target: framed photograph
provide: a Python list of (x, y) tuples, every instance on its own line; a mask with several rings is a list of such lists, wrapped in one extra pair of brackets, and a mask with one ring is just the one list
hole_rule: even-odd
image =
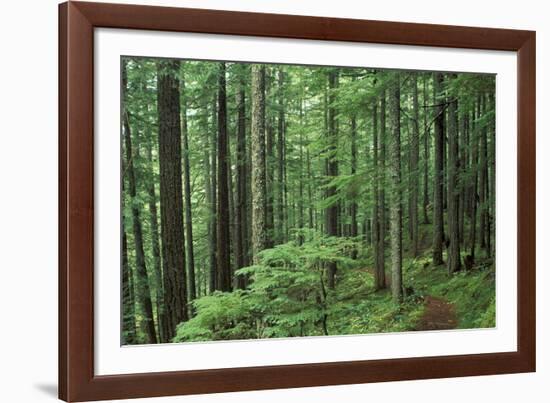
[(535, 371), (535, 32), (526, 31), (68, 1), (59, 7), (59, 398), (69, 402), (511, 373)]

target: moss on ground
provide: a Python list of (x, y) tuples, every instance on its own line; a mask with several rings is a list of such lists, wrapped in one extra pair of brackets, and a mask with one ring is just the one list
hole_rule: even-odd
[[(449, 275), (445, 266), (432, 267), (430, 255), (423, 255), (416, 258), (405, 258), (403, 262), (403, 277), (404, 287), (408, 292), (403, 304), (399, 306), (393, 303), (389, 289), (375, 292), (372, 269), (354, 268), (340, 274), (340, 280), (337, 289), (346, 291), (330, 295), (329, 314), (328, 322), (330, 334), (358, 334), (414, 330), (424, 311), (424, 297), (429, 296), (441, 298), (454, 305), (459, 329), (488, 328), (495, 326), (495, 271), (491, 262), (482, 260), (472, 269)], [(372, 261), (365, 258), (363, 267), (372, 268)]]

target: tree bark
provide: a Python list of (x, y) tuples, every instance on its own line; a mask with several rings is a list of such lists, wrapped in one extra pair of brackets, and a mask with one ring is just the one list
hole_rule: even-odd
[(252, 65), (252, 117), (251, 128), (252, 172), (252, 241), (253, 259), (255, 264), (259, 264), (259, 253), (266, 248), (266, 157), (264, 145), (265, 143), (265, 66), (261, 65)]
[(443, 244), (444, 238), (443, 215), (443, 177), (444, 129), (445, 111), (443, 103), (444, 101), (442, 94), (443, 73), (434, 73), (434, 92), (436, 108), (435, 129), (435, 145), (434, 168), (434, 198), (433, 241), (433, 253), (432, 257), (433, 265), (436, 266), (443, 264)]
[[(266, 203), (266, 248), (272, 248), (274, 245), (274, 241), (276, 238), (275, 228), (274, 209), (276, 187), (275, 184), (275, 153), (274, 140), (275, 136), (274, 131), (274, 117), (266, 114), (265, 120), (266, 122)], [(266, 69), (266, 98), (268, 99), (274, 94), (273, 89), (274, 78), (273, 69), (270, 69), (269, 76)]]
[(386, 176), (386, 91), (384, 90), (381, 95), (380, 106), (380, 133), (378, 137), (378, 148), (379, 155), (378, 164), (378, 184), (379, 192), (378, 196), (379, 230), (379, 243), (377, 255), (378, 266), (377, 266), (375, 282), (378, 289), (385, 289), (387, 286), (385, 271), (385, 248), (386, 226), (386, 211), (385, 198)]
[(182, 138), (183, 150), (182, 149), (183, 159), (184, 178), (185, 218), (186, 246), (186, 257), (188, 276), (189, 303), (193, 301), (197, 298), (196, 288), (195, 269), (193, 238), (193, 232), (192, 209), (191, 196), (190, 173), (188, 132), (186, 99), (185, 88), (185, 82), (182, 76), (180, 81), (181, 91), (182, 89), (181, 110)]
[[(407, 204), (407, 230), (409, 242), (409, 246), (410, 252), (412, 252), (413, 228), (412, 196), (413, 192), (413, 182), (411, 166), (412, 162), (412, 140), (411, 119), (405, 119), (401, 126), (401, 130), (406, 133), (407, 145), (406, 149), (404, 153), (406, 158), (406, 162), (407, 168), (405, 176), (407, 180), (407, 189), (403, 196), (406, 198)], [(403, 169), (404, 173), (406, 171)]]
[(278, 112), (277, 147), (278, 178), (277, 207), (277, 239), (276, 243), (280, 244), (286, 241), (285, 233), (286, 234), (285, 224), (284, 197), (284, 165), (285, 157), (284, 153), (285, 149), (284, 138), (285, 124), (284, 95), (283, 91), (284, 87), (284, 73), (281, 67), (278, 71)]
[[(479, 194), (480, 212), (479, 235), (480, 249), (487, 251), (486, 233), (487, 219), (487, 178), (488, 174), (487, 153), (487, 128), (486, 124), (482, 124), (480, 131), (480, 161)], [(481, 104), (482, 116), (486, 114), (487, 110), (486, 101), (486, 94), (481, 94)]]
[(164, 338), (163, 342), (168, 342), (174, 337), (177, 325), (182, 322), (188, 320), (187, 303), (186, 265), (185, 260), (183, 215), (181, 133), (179, 87), (179, 62), (171, 60), (158, 61), (157, 83), (158, 93), (158, 117), (159, 127), (158, 131), (159, 153), (160, 183), (161, 227), (164, 294), (164, 316), (166, 320), (163, 333)]
[(218, 68), (218, 118), (217, 183), (218, 187), (217, 192), (217, 241), (216, 245), (217, 253), (217, 274), (216, 289), (222, 291), (231, 291), (232, 287), (230, 259), (230, 210), (228, 172), (228, 161), (229, 153), (228, 144), (227, 121), (226, 80), (226, 69), (225, 62), (220, 62)]
[[(229, 246), (229, 277), (232, 289), (238, 286), (234, 275), (236, 260), (237, 260), (236, 253), (235, 241), (237, 237), (236, 210), (236, 193), (233, 184), (233, 168), (231, 150), (231, 133), (228, 131), (227, 140), (227, 156), (226, 160), (227, 170), (227, 183), (229, 206), (229, 224), (230, 230), (229, 230), (231, 242)], [(225, 120), (229, 120), (228, 116)], [(230, 257), (233, 256), (233, 259)]]
[[(338, 139), (335, 102), (336, 98), (334, 90), (338, 87), (338, 71), (335, 69), (331, 69), (328, 76), (329, 91), (328, 98), (328, 150), (327, 171), (328, 181), (338, 176), (338, 160), (337, 155), (338, 143)], [(327, 235), (332, 236), (339, 236), (338, 212), (339, 208), (338, 203), (334, 202), (326, 209), (327, 221)], [(328, 281), (328, 289), (335, 289), (335, 279), (337, 268), (336, 262), (329, 262), (327, 267)], [(327, 195), (329, 198), (335, 196), (336, 192), (336, 187), (332, 185), (327, 188)]]
[(218, 218), (217, 217), (217, 195), (218, 189), (217, 172), (218, 166), (217, 161), (218, 139), (217, 116), (218, 94), (215, 93), (212, 104), (212, 123), (210, 140), (211, 164), (211, 171), (210, 175), (211, 179), (211, 194), (212, 198), (210, 220), (211, 227), (210, 236), (210, 272), (210, 292), (213, 292), (218, 289), (218, 268), (217, 237)]
[[(488, 167), (487, 172), (487, 206), (486, 219), (487, 241), (486, 255), (489, 259), (493, 256), (492, 239), (494, 219), (495, 217), (495, 185), (496, 181), (495, 170), (495, 123), (494, 118), (489, 125), (488, 130), (490, 129), (492, 136), (486, 136), (488, 144), (487, 145), (487, 163)], [(488, 98), (489, 108), (495, 111), (495, 106), (494, 93), (489, 93)]]
[(412, 191), (410, 197), (410, 216), (412, 237), (411, 242), (412, 255), (417, 258), (418, 254), (418, 224), (418, 208), (419, 172), (418, 168), (419, 152), (419, 112), (418, 99), (417, 74), (412, 74), (413, 98), (413, 127), (411, 139), (411, 157), (410, 161), (411, 179), (411, 185)]
[[(428, 224), (430, 223), (428, 215), (429, 197), (429, 178), (430, 154), (430, 129), (427, 123), (427, 112), (424, 108), (423, 118), (424, 134), (424, 152), (423, 193), (423, 223)], [(428, 100), (427, 81), (426, 76), (423, 79), (423, 102), (426, 106)]]
[(402, 209), (401, 205), (402, 201), (401, 192), (401, 161), (400, 104), (400, 86), (399, 73), (393, 73), (391, 79), (389, 100), (390, 132), (389, 166), (390, 182), (390, 229), (391, 251), (392, 277), (391, 289), (392, 291), (392, 298), (395, 303), (401, 303), (403, 299), (402, 274)]
[(380, 207), (381, 202), (380, 191), (381, 186), (380, 179), (381, 171), (379, 167), (380, 163), (378, 153), (380, 142), (378, 126), (378, 100), (375, 100), (373, 107), (373, 162), (374, 176), (373, 185), (374, 189), (373, 230), (374, 258), (375, 265), (374, 276), (375, 289), (378, 290), (385, 288), (385, 276), (383, 256), (383, 250), (384, 246), (381, 237), (381, 231), (382, 223), (380, 217), (381, 212)]
[[(460, 162), (458, 154), (458, 132), (457, 99), (449, 99), (448, 128), (448, 142), (447, 175), (447, 197), (448, 201), (447, 216), (449, 243), (447, 257), (447, 267), (449, 274), (459, 271), (461, 269), (460, 250), (459, 227), (459, 206), (460, 190), (458, 186), (458, 172), (460, 168)], [(450, 78), (452, 80), (457, 76), (453, 74)]]
[[(235, 212), (236, 212), (236, 236), (235, 240), (236, 260), (236, 269), (248, 266), (248, 255), (247, 234), (248, 221), (247, 204), (247, 173), (246, 130), (245, 88), (245, 82), (244, 77), (240, 77), (239, 82), (239, 87), (237, 95), (237, 108), (238, 112), (237, 123), (236, 164), (237, 170), (237, 192)], [(242, 276), (238, 276), (236, 280), (238, 288), (243, 289), (246, 287), (246, 279)], [(243, 76), (247, 69), (243, 69), (241, 73)]]
[[(353, 177), (357, 172), (357, 126), (356, 117), (354, 113), (351, 118), (351, 163), (350, 172)], [(357, 237), (358, 233), (358, 228), (357, 217), (358, 207), (356, 202), (353, 198), (350, 203), (349, 207), (350, 213), (350, 225), (349, 236), (353, 237)], [(352, 252), (352, 259), (357, 259), (357, 251), (355, 248)], [(355, 198), (355, 195), (352, 196)]]
[(134, 287), (133, 276), (128, 261), (128, 256), (127, 237), (124, 225), (122, 225), (122, 290), (123, 294), (122, 298), (123, 304), (123, 325), (121, 341), (122, 345), (131, 345), (136, 343), (136, 333), (135, 310)]
[[(205, 223), (207, 236), (209, 245), (207, 263), (206, 268), (208, 276), (209, 286), (208, 288), (211, 293), (215, 290), (215, 257), (212, 252), (212, 234), (213, 230), (212, 226), (213, 222), (215, 207), (213, 204), (212, 183), (211, 179), (212, 175), (210, 159), (211, 158), (212, 138), (211, 134), (209, 133), (208, 120), (208, 102), (203, 101), (202, 108), (203, 112), (201, 116), (201, 122), (200, 127), (205, 135), (205, 143), (203, 149), (203, 165), (205, 182), (204, 183), (205, 198), (206, 204), (205, 208), (206, 212), (206, 218)], [(212, 267), (214, 267), (213, 273), (214, 275), (212, 275)], [(205, 286), (205, 295), (206, 293), (206, 284)], [(207, 276), (205, 273), (205, 279)]]
[(473, 180), (471, 181), (470, 198), (470, 253), (471, 261), (475, 262), (476, 236), (476, 229), (477, 208), (478, 198), (477, 189), (478, 185), (479, 155), (478, 148), (479, 142), (478, 129), (476, 119), (480, 113), (480, 100), (478, 97), (477, 108), (477, 114), (475, 107), (472, 113), (472, 125), (474, 126), (470, 138), (470, 147), (472, 156), (470, 169), (473, 171)]
[[(304, 157), (303, 148), (304, 144), (303, 131), (300, 129), (299, 136), (299, 174), (298, 207), (298, 220), (297, 227), (302, 231), (304, 224), (304, 172), (303, 174), (304, 166)], [(304, 105), (303, 88), (300, 97), (300, 102), (299, 117), (300, 127), (304, 127)], [(298, 242), (300, 245), (303, 243), (304, 239), (302, 232), (300, 234), (298, 237)]]
[[(160, 248), (160, 235), (158, 225), (158, 219), (157, 200), (154, 181), (150, 180), (147, 185), (148, 200), (149, 208), (151, 232), (151, 243), (153, 255), (154, 271), (156, 290), (156, 308), (157, 324), (159, 336), (159, 340), (163, 340), (163, 329), (162, 324), (164, 321), (163, 316), (163, 294), (162, 271)], [(147, 156), (149, 164), (149, 173), (153, 179), (154, 173), (152, 151), (152, 145), (150, 141), (148, 141), (147, 148)], [(148, 133), (148, 139), (151, 137)]]
[[(461, 112), (459, 117), (458, 142), (459, 167), (458, 171), (459, 179), (466, 172), (467, 164), (467, 146), (466, 148), (467, 140), (467, 113)], [(459, 236), (459, 241), (462, 247), (464, 244), (464, 234), (465, 214), (468, 196), (467, 195), (467, 188), (465, 185), (463, 180), (459, 180), (460, 185), (459, 218), (458, 230)]]
[(313, 203), (313, 195), (312, 184), (313, 180), (312, 171), (311, 161), (309, 147), (309, 143), (306, 149), (306, 163), (308, 179), (307, 183), (308, 205), (308, 227), (311, 229), (315, 228), (314, 221), (314, 217), (315, 213)]

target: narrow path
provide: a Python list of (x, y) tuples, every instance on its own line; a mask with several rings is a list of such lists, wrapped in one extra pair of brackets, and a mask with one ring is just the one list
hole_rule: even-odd
[(441, 298), (431, 296), (427, 296), (425, 299), (425, 309), (414, 330), (418, 331), (435, 330), (444, 330), (455, 329), (458, 323), (457, 320), (454, 305)]
[[(427, 295), (424, 299), (425, 308), (423, 313), (418, 322), (413, 330), (416, 331), (439, 330), (446, 330), (455, 329), (458, 324), (454, 304), (450, 303), (443, 298)], [(374, 269), (371, 267), (366, 267), (360, 270), (368, 272), (374, 276)], [(386, 284), (388, 288), (391, 287), (391, 277), (386, 272)]]

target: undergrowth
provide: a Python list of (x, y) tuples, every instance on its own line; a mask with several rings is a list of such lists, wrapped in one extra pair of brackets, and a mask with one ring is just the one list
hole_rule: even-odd
[[(259, 338), (380, 333), (416, 330), (425, 309), (424, 298), (428, 296), (442, 298), (454, 305), (458, 329), (495, 327), (495, 270), (490, 261), (479, 260), (472, 269), (449, 275), (445, 266), (432, 267), (431, 256), (426, 253), (416, 258), (405, 257), (403, 261), (403, 274), (404, 300), (402, 304), (393, 303), (389, 289), (374, 290), (372, 250), (363, 248), (361, 240), (302, 234), (303, 242), (290, 242), (261, 252), (261, 264), (242, 269), (236, 273), (249, 279), (247, 290), (238, 290), (228, 293), (219, 292), (197, 299), (193, 304), (196, 315), (178, 327), (174, 341), (229, 340)], [(329, 290), (324, 277), (327, 262), (338, 263), (337, 284), (334, 290)], [(353, 250), (358, 250), (358, 260), (349, 257)], [(389, 277), (389, 256), (386, 260), (387, 277)]]

